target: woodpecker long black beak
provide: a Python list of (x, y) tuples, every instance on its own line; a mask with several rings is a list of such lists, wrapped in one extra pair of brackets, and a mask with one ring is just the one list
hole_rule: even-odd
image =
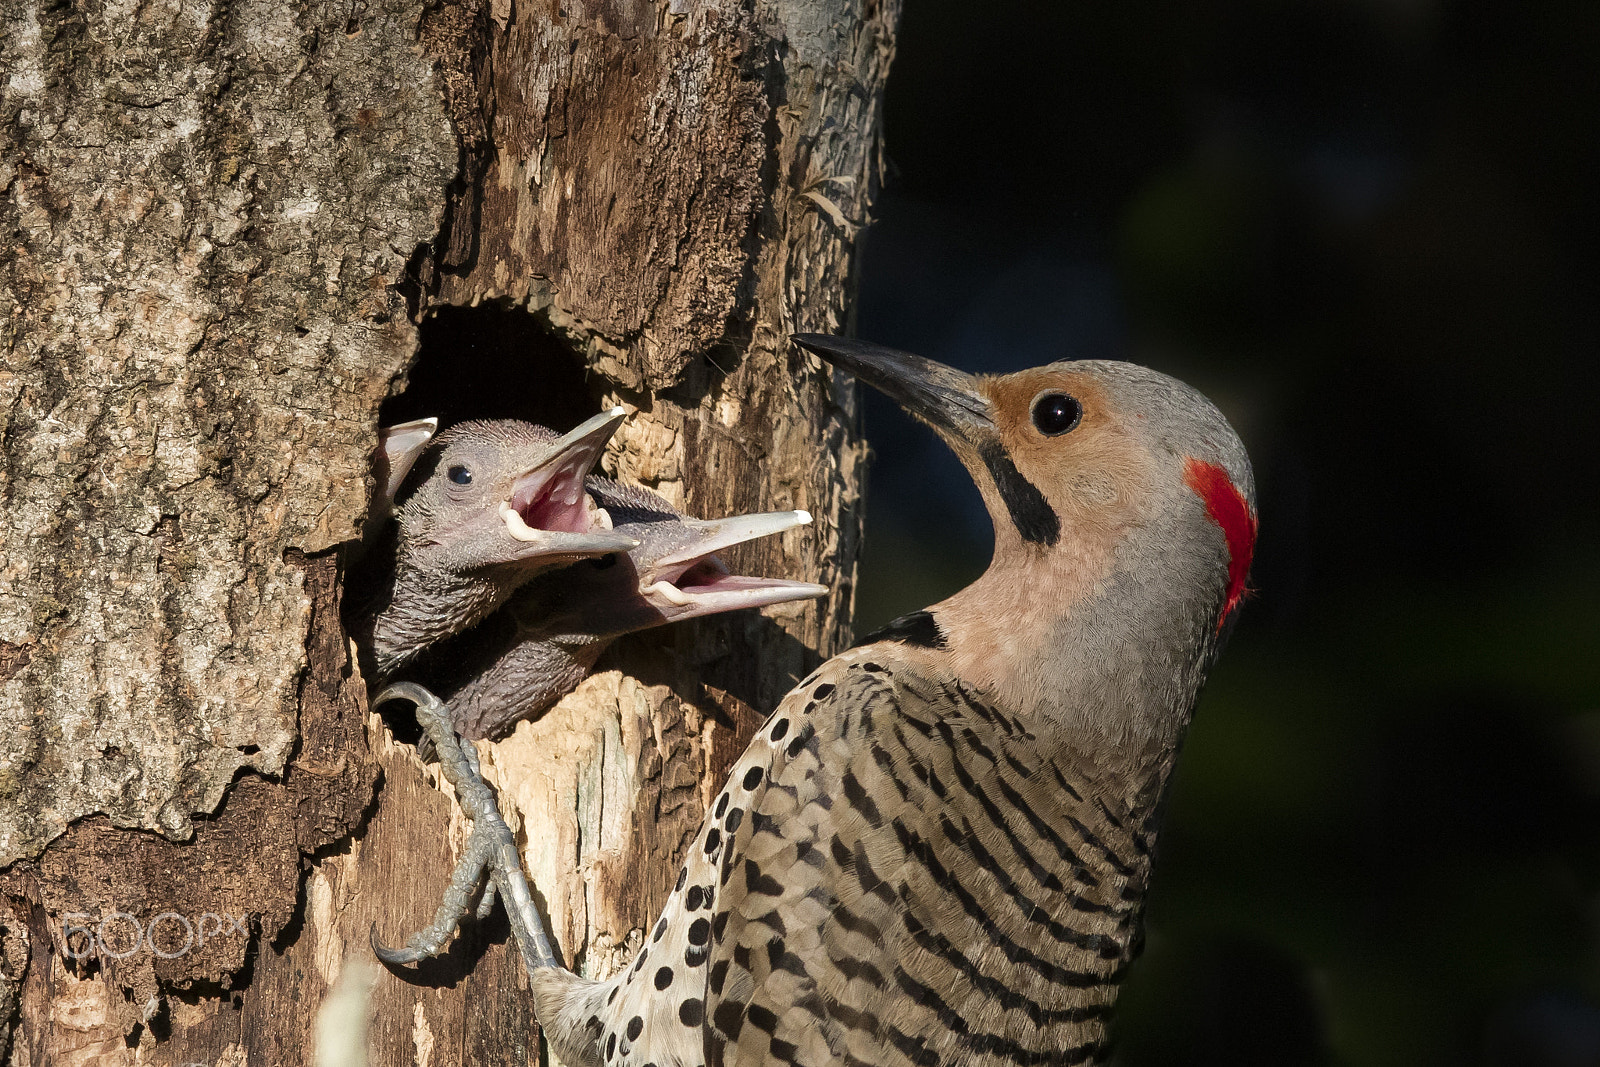
[(912, 414), (945, 436), (976, 445), (995, 436), (996, 429), (989, 412), (989, 402), (979, 391), (976, 377), (924, 357), (863, 341), (819, 334), (803, 334), (792, 337), (794, 343), (885, 393)]
[[(822, 335), (794, 335), (795, 343), (879, 389), (938, 432), (978, 480), (986, 469), (999, 501), (1023, 540), (1053, 546), (1060, 537), (1060, 519), (1038, 487), (1021, 475), (1007, 451), (986, 400), (975, 377), (923, 357), (861, 341)], [(1002, 519), (993, 502), (989, 510), (997, 523)]]

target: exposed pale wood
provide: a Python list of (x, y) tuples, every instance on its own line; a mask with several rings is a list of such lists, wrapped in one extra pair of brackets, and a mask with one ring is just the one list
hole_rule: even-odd
[[(0, 573), (0, 818), (11, 867), (0, 879), (0, 1012), (16, 998), (14, 1062), (309, 1063), (313, 1012), (375, 923), (391, 942), (428, 918), (466, 828), (434, 775), (372, 715), (338, 626), (337, 559), (323, 552), (358, 529), (376, 407), (415, 350), (407, 307), (512, 303), (589, 365), (592, 397), (635, 409), (605, 465), (704, 516), (803, 506), (817, 523), (732, 555), (735, 568), (825, 582), (835, 591), (821, 603), (703, 622), (624, 639), (575, 695), (482, 754), (519, 833), (560, 949), (582, 970), (603, 974), (625, 962), (676, 875), (677, 856), (754, 725), (796, 679), (848, 637), (864, 451), (852, 434), (853, 402), (786, 336), (845, 327), (855, 243), (878, 178), (879, 107), (899, 4), (860, 1), (448, 3), (424, 9), (395, 0), (316, 8), (198, 7), (188, 0), (128, 8), (44, 8), (2, 0), (7, 121), (24, 136), (0, 165), (11, 244), (0, 258), (9, 355), (0, 376), (6, 539)], [(445, 958), (412, 972), (381, 972), (372, 990), (374, 1063), (533, 1063), (539, 1052), (520, 967), (499, 918), (471, 925)], [(63, 915), (249, 913), (249, 932), (167, 960), (147, 953), (98, 965), (64, 958)]]

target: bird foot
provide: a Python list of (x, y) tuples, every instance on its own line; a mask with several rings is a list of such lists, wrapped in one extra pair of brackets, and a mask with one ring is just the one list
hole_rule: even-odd
[(479, 919), (487, 915), (497, 895), (506, 902), (511, 928), (528, 971), (557, 965), (542, 920), (534, 906), (513, 835), (501, 815), (494, 792), (482, 776), (474, 747), (463, 745), (452, 728), (447, 708), (433, 693), (415, 683), (397, 683), (379, 693), (373, 706), (399, 699), (414, 703), (419, 724), (437, 756), (444, 776), (450, 782), (473, 825), (465, 853), (453, 873), (432, 923), (409, 938), (404, 949), (390, 949), (379, 943), (375, 924), (371, 932), (372, 951), (388, 964), (412, 963), (438, 955), (471, 908), (471, 900), (484, 888), (475, 911)]

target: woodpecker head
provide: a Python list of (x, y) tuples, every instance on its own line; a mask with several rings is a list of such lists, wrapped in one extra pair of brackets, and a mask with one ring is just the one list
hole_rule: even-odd
[(940, 434), (975, 479), (995, 525), (995, 556), (985, 577), (948, 601), (891, 626), (890, 638), (906, 640), (944, 658), (950, 670), (981, 683), (1018, 710), (1038, 711), (1075, 734), (1138, 748), (1175, 745), (1205, 673), (1244, 595), (1257, 526), (1251, 468), (1237, 435), (1208, 399), (1175, 379), (1136, 365), (1107, 361), (1063, 362), (1000, 376), (972, 376), (920, 357), (853, 340), (805, 334), (796, 343), (885, 392)]
[(633, 547), (635, 540), (612, 530), (609, 517), (584, 492), (584, 480), (625, 414), (620, 407), (593, 417), (563, 437), (534, 424), (514, 420), (474, 421), (456, 425), (434, 439), (417, 460), (397, 513), (399, 528), (397, 562), (400, 568), (461, 575), (496, 576), (513, 584), (541, 569)]
[(591, 477), (588, 491), (612, 518), (615, 532), (635, 538), (635, 547), (539, 575), (518, 590), (504, 607), (473, 629), (438, 646), (411, 672), (446, 699), (456, 731), (469, 738), (500, 737), (518, 721), (544, 711), (578, 684), (615, 637), (676, 621), (825, 595), (827, 586), (734, 574), (714, 553), (751, 540), (777, 534), (812, 521), (804, 510), (747, 515), (720, 520), (702, 520), (683, 515), (655, 493)]

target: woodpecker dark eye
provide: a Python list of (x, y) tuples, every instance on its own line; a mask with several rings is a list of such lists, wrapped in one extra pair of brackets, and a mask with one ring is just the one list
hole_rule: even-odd
[(592, 567), (596, 569), (607, 569), (613, 566), (617, 563), (617, 553), (609, 553), (605, 555), (589, 561)]
[(472, 480), (472, 473), (464, 466), (456, 465), (450, 467), (447, 471), (447, 476), (452, 483), (463, 486), (471, 484)]
[(1073, 430), (1081, 420), (1083, 412), (1081, 404), (1072, 396), (1061, 393), (1048, 393), (1036, 398), (1032, 410), (1032, 420), (1035, 428), (1047, 436), (1058, 436)]

